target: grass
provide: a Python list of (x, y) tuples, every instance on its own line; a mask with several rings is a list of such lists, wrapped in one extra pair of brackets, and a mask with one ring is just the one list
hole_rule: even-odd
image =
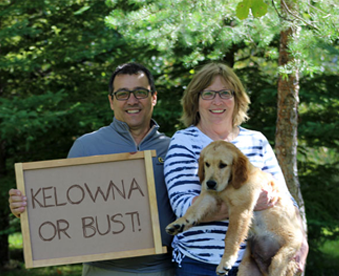
[(9, 246), (10, 250), (18, 249), (22, 249), (23, 246), (22, 235), (21, 233), (15, 233), (10, 235), (8, 240), (9, 242)]
[(339, 240), (334, 240), (336, 241), (327, 240), (320, 249), (321, 252), (324, 253), (325, 258), (322, 261), (321, 266), (328, 270), (335, 271), (337, 271), (335, 275), (339, 275), (339, 249), (338, 251), (339, 245)]
[(10, 263), (4, 270), (0, 271), (0, 276), (23, 276), (21, 275), (30, 276), (38, 276), (42, 275), (55, 276), (60, 276), (64, 275), (71, 276), (81, 276), (82, 270), (82, 264), (67, 265), (61, 266), (55, 266), (39, 268), (26, 269), (24, 265), (23, 258), (22, 247), (23, 249), (22, 237), (21, 233), (14, 233), (9, 236), (10, 261)]
[[(40, 268), (26, 269), (24, 265), (22, 251), (22, 237), (21, 233), (15, 233), (9, 236), (10, 252), (11, 261), (8, 267), (4, 270), (0, 272), (0, 276), (38, 276), (42, 275), (55, 276), (61, 276), (65, 275), (70, 276), (81, 276), (82, 269), (82, 265), (78, 264), (61, 266), (56, 266)], [(320, 250), (326, 257), (319, 260), (308, 268), (304, 276), (326, 276), (335, 276), (339, 275), (339, 240), (333, 241), (329, 240), (324, 243)]]
[[(331, 256), (336, 259), (339, 259), (339, 240), (337, 241), (329, 241), (325, 242), (323, 246), (320, 249), (322, 252), (326, 254)], [(338, 266), (339, 268), (339, 264), (338, 262)]]
[(82, 265), (72, 265), (53, 267), (36, 268), (30, 269), (26, 269), (23, 264), (24, 263), (20, 263), (12, 262), (14, 260), (11, 260), (11, 265), (15, 265), (15, 268), (9, 268), (0, 272), (1, 276), (23, 276), (21, 275), (30, 276), (38, 276), (42, 275), (55, 276), (60, 276), (64, 275), (71, 276), (81, 276), (82, 269)]
[(332, 240), (328, 239), (318, 250), (311, 250), (308, 256), (305, 276), (339, 276), (339, 240)]

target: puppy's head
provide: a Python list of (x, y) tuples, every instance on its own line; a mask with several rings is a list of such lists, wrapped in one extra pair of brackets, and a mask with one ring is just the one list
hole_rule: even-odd
[(229, 184), (238, 189), (246, 182), (248, 178), (249, 162), (246, 156), (243, 155), (240, 150), (231, 143), (223, 141), (214, 141), (202, 150), (200, 155), (198, 175), (203, 189), (219, 192), (225, 189)]

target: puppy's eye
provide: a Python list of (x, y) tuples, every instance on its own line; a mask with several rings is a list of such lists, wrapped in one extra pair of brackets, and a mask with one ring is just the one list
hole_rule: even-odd
[(220, 163), (219, 166), (220, 169), (227, 167), (227, 164)]
[(210, 164), (207, 162), (205, 162), (206, 167), (210, 167)]

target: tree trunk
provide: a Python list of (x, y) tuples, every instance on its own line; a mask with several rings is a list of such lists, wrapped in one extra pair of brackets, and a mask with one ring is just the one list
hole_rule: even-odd
[[(5, 265), (9, 263), (9, 254), (8, 233), (5, 232), (9, 227), (9, 218), (8, 213), (7, 204), (1, 204), (0, 207), (0, 267), (4, 267)], [(4, 179), (6, 175), (6, 165), (5, 146), (5, 142), (1, 140), (0, 141), (0, 183), (4, 183)], [(0, 196), (0, 200), (6, 202), (8, 202), (7, 197), (7, 192), (5, 197), (1, 195)]]
[[(298, 70), (294, 70), (286, 79), (279, 75), (278, 84), (277, 122), (276, 127), (275, 147), (277, 158), (281, 167), (286, 180), (287, 185), (292, 195), (299, 205), (300, 214), (304, 223), (305, 231), (307, 230), (305, 208), (304, 201), (301, 193), (297, 165), (297, 148), (298, 142), (297, 138), (298, 116), (299, 92), (299, 77)], [(288, 45), (289, 39), (297, 39), (296, 29), (290, 27), (280, 33), (279, 62), (279, 66), (283, 66), (290, 62), (293, 62), (293, 58), (288, 51)], [(284, 1), (288, 6), (289, 10), (293, 10), (293, 1)], [(286, 10), (282, 3), (282, 11)], [(285, 14), (286, 18), (289, 15)]]
[[(300, 191), (300, 186), (298, 178), (297, 165), (297, 147), (298, 143), (297, 138), (298, 116), (299, 92), (299, 79), (298, 72), (290, 74), (285, 79), (280, 76), (278, 82), (278, 98), (277, 121), (275, 143), (275, 147), (278, 160), (282, 169), (289, 189), (291, 193), (295, 198), (298, 203), (303, 205), (303, 200)], [(279, 65), (282, 66), (291, 60), (287, 51), (288, 38), (292, 38), (292, 33), (291, 29), (281, 32), (279, 55)]]
[[(289, 74), (286, 79), (279, 75), (278, 84), (277, 122), (276, 128), (275, 147), (277, 157), (285, 177), (289, 190), (299, 205), (302, 217), (305, 217), (304, 204), (300, 189), (300, 185), (298, 177), (297, 162), (297, 148), (298, 142), (297, 138), (298, 116), (299, 92), (299, 75), (297, 69), (293, 73)], [(280, 33), (279, 62), (279, 66), (283, 66), (293, 61), (293, 57), (291, 57), (288, 51), (288, 45), (289, 39), (297, 39), (297, 33), (291, 27)], [(289, 10), (293, 9), (293, 2), (284, 2), (289, 5)]]

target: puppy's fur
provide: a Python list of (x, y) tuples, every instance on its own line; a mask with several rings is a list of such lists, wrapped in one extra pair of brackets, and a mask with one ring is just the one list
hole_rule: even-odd
[[(223, 201), (227, 204), (229, 212), (229, 226), (225, 240), (225, 251), (217, 270), (217, 275), (227, 275), (229, 271), (236, 262), (240, 244), (247, 238), (247, 247), (242, 261), (239, 267), (238, 276), (257, 276), (261, 275), (280, 276), (292, 276), (296, 272), (297, 266), (293, 258), (301, 246), (303, 234), (297, 212), (288, 193), (281, 191), (270, 174), (265, 173), (252, 165), (244, 154), (232, 144), (224, 141), (215, 141), (202, 150), (199, 161), (199, 176), (202, 187), (201, 194), (188, 210), (185, 215), (167, 226), (166, 231), (173, 235), (188, 229), (197, 224), (210, 214), (216, 211), (218, 202)], [(253, 211), (259, 196), (263, 188), (267, 190), (267, 185), (271, 186), (278, 196), (276, 204), (271, 208), (261, 211)]]

